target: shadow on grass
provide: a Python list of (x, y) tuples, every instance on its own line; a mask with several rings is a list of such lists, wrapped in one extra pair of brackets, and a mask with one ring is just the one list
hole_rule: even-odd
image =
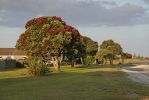
[(24, 68), (4, 68), (6, 69), (1, 69), (0, 72), (5, 72), (12, 71), (16, 71)]

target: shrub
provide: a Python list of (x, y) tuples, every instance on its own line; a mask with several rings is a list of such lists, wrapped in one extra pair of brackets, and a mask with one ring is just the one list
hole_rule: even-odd
[(84, 64), (87, 65), (93, 64), (95, 61), (95, 57), (93, 56), (86, 56), (88, 57), (84, 58)]
[(38, 76), (45, 75), (48, 71), (47, 65), (44, 63), (42, 59), (38, 58), (27, 58), (25, 62), (25, 67), (27, 68), (28, 72), (29, 75), (34, 76)]

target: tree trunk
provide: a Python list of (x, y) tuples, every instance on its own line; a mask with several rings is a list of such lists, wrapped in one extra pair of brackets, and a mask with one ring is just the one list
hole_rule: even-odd
[(52, 63), (55, 69), (55, 65), (56, 66), (54, 57), (52, 57)]
[(72, 69), (73, 68), (75, 63), (74, 59), (72, 59), (71, 64)]
[(81, 56), (80, 61), (81, 59), (81, 64), (84, 64), (83, 58)]
[(64, 55), (63, 53), (60, 58), (60, 65), (61, 63), (64, 59), (65, 56)]
[(113, 59), (109, 59), (111, 66), (113, 63)]
[(52, 58), (52, 62), (54, 67), (57, 72), (60, 72), (60, 62), (57, 56), (53, 57)]
[(104, 60), (104, 64), (107, 64), (107, 59), (105, 58)]

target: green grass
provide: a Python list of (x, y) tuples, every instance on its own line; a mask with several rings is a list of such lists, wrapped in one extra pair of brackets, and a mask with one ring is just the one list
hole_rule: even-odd
[(149, 96), (149, 87), (143, 85), (139, 83), (136, 83), (128, 79), (126, 74), (120, 71), (117, 67), (113, 67), (109, 65), (105, 66), (99, 66), (95, 65), (97, 66), (87, 66), (87, 68), (83, 68), (86, 66), (75, 68), (63, 67), (61, 73), (57, 73), (53, 72), (49, 74), (46, 76), (36, 77), (32, 77), (24, 76), (25, 70), (25, 69), (10, 69), (0, 71), (0, 100), (131, 100), (138, 99), (138, 100), (145, 96)]
[(26, 69), (24, 68), (17, 69), (15, 68), (9, 68), (1, 70), (0, 71), (0, 79), (13, 78), (25, 77), (26, 71)]

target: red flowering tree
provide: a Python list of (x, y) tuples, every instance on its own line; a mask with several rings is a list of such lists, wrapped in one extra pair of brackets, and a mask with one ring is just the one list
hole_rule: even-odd
[(22, 33), (17, 42), (16, 47), (17, 49), (24, 50), (28, 56), (35, 57), (41, 57), (45, 59), (47, 58), (51, 58), (54, 66), (57, 71), (60, 71), (60, 58), (62, 54), (69, 54), (70, 52), (73, 54), (77, 55), (77, 53), (79, 53), (78, 45), (80, 45), (80, 37), (81, 37), (77, 29), (66, 24), (60, 17), (52, 16), (47, 16), (45, 17), (41, 17), (32, 19), (27, 22), (25, 26), (26, 30), (24, 33)]

